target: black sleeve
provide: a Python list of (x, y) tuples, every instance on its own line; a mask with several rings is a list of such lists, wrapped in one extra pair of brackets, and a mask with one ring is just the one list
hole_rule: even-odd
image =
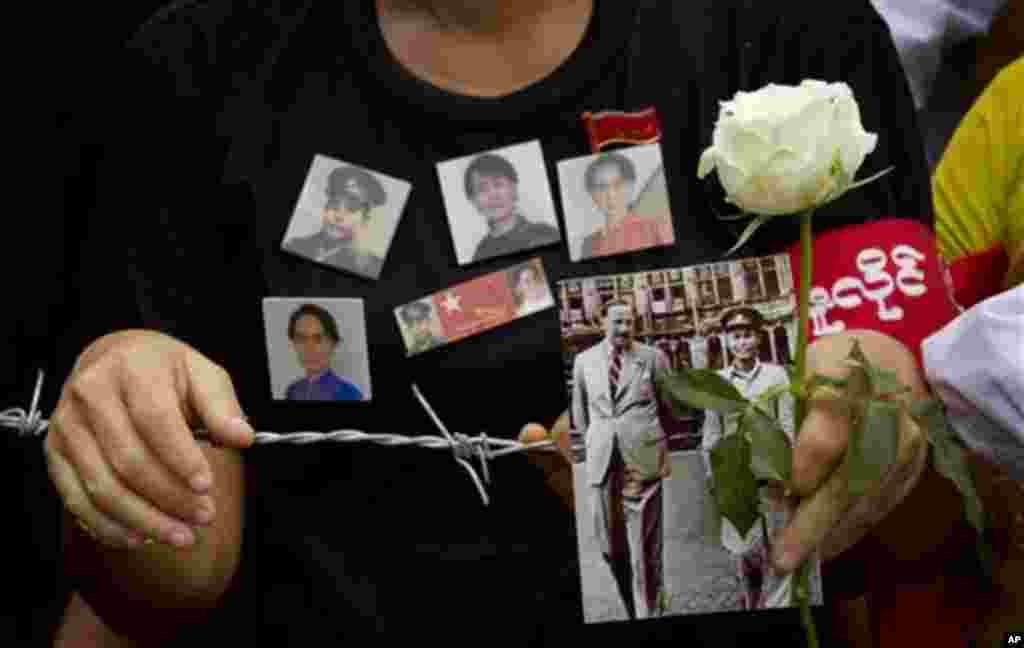
[(223, 365), (217, 342), (224, 332), (217, 314), (236, 306), (231, 300), (242, 293), (237, 282), (253, 280), (242, 276), (240, 255), (254, 253), (243, 221), (245, 210), (227, 205), (248, 205), (248, 195), (234, 195), (243, 190), (222, 183), (227, 140), (217, 128), (223, 105), (233, 96), (231, 74), (227, 70), (238, 46), (225, 36), (234, 26), (233, 2), (180, 2), (157, 13), (130, 40), (113, 81), (104, 88), (91, 116), (92, 131), (102, 143), (102, 154), (97, 165), (95, 199), (88, 212), (78, 293), (81, 318), (80, 344), (111, 331), (128, 328), (146, 328), (162, 331), (181, 339)]
[[(129, 40), (127, 34), (101, 58), (87, 55), (70, 70), (89, 70), (89, 82), (79, 82), (74, 109), (58, 121), (59, 181), (63, 219), (25, 218), (24, 240), (42, 242), (32, 248), (45, 251), (45, 262), (33, 270), (32, 289), (19, 298), (22, 308), (15, 318), (5, 318), (0, 339), (0, 407), (28, 407), (37, 368), (47, 370), (40, 410), (47, 417), (53, 412), (63, 383), (78, 354), (92, 340), (116, 329), (146, 327), (175, 333), (184, 321), (176, 310), (193, 298), (191, 288), (177, 291), (167, 278), (176, 274), (199, 286), (197, 277), (183, 269), (184, 241), (188, 239), (188, 258), (197, 265), (224, 244), (215, 237), (192, 241), (187, 234), (200, 219), (171, 222), (186, 197), (206, 194), (214, 204), (218, 195), (201, 186), (217, 163), (219, 143), (214, 134), (212, 109), (202, 89), (210, 84), (214, 68), (209, 30), (197, 16), (210, 8), (193, 2), (178, 3), (157, 13)], [(11, 615), (0, 615), (0, 645), (51, 645), (71, 590), (63, 575), (60, 552), (61, 504), (47, 473), (41, 439), (23, 439), (1, 428), (2, 482), (14, 503), (9, 536), (0, 546), (29, 575), (19, 589)], [(197, 291), (196, 302), (207, 298)]]

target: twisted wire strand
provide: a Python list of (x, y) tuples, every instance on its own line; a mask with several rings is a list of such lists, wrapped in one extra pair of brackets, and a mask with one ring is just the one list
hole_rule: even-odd
[[(416, 386), (412, 385), (413, 392), (440, 431), (442, 436), (430, 435), (408, 436), (388, 434), (370, 434), (356, 430), (339, 430), (326, 433), (314, 432), (300, 432), (285, 434), (269, 432), (255, 432), (254, 443), (258, 445), (283, 444), (305, 445), (315, 443), (369, 443), (391, 447), (418, 447), (451, 450), (455, 461), (468, 473), (485, 505), (490, 505), (485, 485), (491, 483), (489, 461), (497, 457), (535, 450), (556, 450), (556, 442), (551, 440), (525, 444), (515, 441), (489, 437), (484, 433), (473, 437), (458, 433), (450, 433)], [(19, 436), (41, 437), (45, 435), (49, 424), (38, 409), (44, 375), (40, 370), (29, 410), (13, 407), (0, 411), (0, 426), (16, 430)], [(478, 460), (483, 476), (483, 480), (470, 463), (472, 459)], [(205, 431), (201, 430), (195, 432), (196, 438), (209, 438)]]

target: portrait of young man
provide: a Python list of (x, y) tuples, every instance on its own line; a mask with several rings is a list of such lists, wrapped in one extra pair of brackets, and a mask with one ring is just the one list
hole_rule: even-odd
[(403, 306), (399, 312), (400, 321), (403, 325), (408, 355), (415, 355), (448, 343), (445, 338), (435, 332), (436, 326), (432, 305), (426, 301), (420, 300)]
[[(439, 170), (460, 263), (469, 263), (511, 254), (559, 242), (562, 238), (559, 230), (539, 144), (534, 141), (470, 157), (441, 164)], [(459, 209), (468, 203), (470, 209)]]
[[(326, 175), (318, 209), (307, 207), (308, 211), (316, 211), (319, 215), (319, 228), (311, 234), (291, 237), (285, 240), (283, 249), (309, 260), (351, 272), (372, 279), (379, 278), (388, 246), (409, 189), (407, 183), (389, 178), (379, 178), (377, 174), (356, 166), (343, 164), (330, 170)], [(322, 172), (329, 159), (318, 155), (311, 168), (308, 183), (313, 183), (316, 174)], [(397, 195), (392, 203), (382, 180), (388, 181)], [(301, 198), (295, 219), (300, 215), (303, 200), (312, 198), (307, 191)]]
[(664, 540), (662, 482), (671, 475), (671, 462), (662, 420), (664, 412), (658, 401), (654, 381), (654, 371), (668, 369), (669, 363), (663, 352), (634, 340), (635, 315), (627, 301), (612, 299), (602, 306), (604, 338), (574, 359), (571, 407), (574, 426), (582, 434), (586, 449), (586, 482), (589, 490), (590, 520), (584, 523), (592, 529), (604, 561), (611, 572), (630, 620), (657, 615), (659, 598), (663, 595), (664, 568), (663, 559)]
[[(720, 319), (730, 360), (726, 367), (716, 372), (730, 383), (746, 398), (753, 399), (772, 387), (788, 384), (789, 378), (783, 366), (760, 360), (762, 330), (765, 324), (763, 315), (755, 308), (743, 306), (726, 310)], [(734, 557), (738, 578), (743, 587), (743, 599), (746, 609), (775, 608), (789, 606), (792, 588), (791, 575), (779, 575), (770, 565), (768, 548), (761, 524), (755, 524), (744, 538), (727, 519), (721, 518), (721, 544)], [(710, 453), (722, 439), (737, 432), (736, 420), (726, 420), (718, 413), (707, 411), (701, 431), (702, 437), (701, 447), (709, 482), (712, 475)], [(786, 526), (791, 513), (775, 488), (762, 488), (762, 507), (769, 535)], [(772, 417), (779, 422), (791, 444), (794, 440), (794, 398), (788, 392), (772, 402)], [(816, 571), (811, 584), (815, 585), (820, 577)]]

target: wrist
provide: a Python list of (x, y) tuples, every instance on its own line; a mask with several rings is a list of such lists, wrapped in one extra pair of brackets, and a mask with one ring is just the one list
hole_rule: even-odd
[(870, 541), (877, 549), (882, 561), (889, 564), (891, 568), (878, 570), (877, 574), (884, 574), (885, 581), (930, 582), (936, 574), (953, 572), (973, 563), (976, 536), (965, 520), (962, 499), (955, 485), (937, 471), (929, 456), (915, 485), (907, 494), (878, 524), (869, 534)]
[(136, 642), (120, 637), (109, 628), (81, 596), (77, 591), (72, 594), (54, 641), (54, 648), (134, 648), (141, 645)]

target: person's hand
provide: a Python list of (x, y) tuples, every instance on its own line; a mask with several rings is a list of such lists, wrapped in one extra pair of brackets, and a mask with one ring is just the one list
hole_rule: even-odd
[[(562, 414), (552, 427), (550, 431), (542, 425), (535, 423), (529, 423), (522, 428), (517, 441), (523, 444), (537, 443), (552, 440), (557, 434), (557, 450), (568, 462), (572, 464), (570, 445), (570, 424), (568, 412)], [(551, 452), (545, 448), (537, 451)]]
[(528, 452), (529, 459), (544, 472), (546, 482), (560, 497), (568, 510), (574, 511), (572, 457), (570, 443), (570, 424), (568, 411), (555, 422), (550, 431), (542, 425), (535, 423), (530, 423), (524, 426), (519, 434), (518, 441), (525, 444), (549, 440), (557, 433), (558, 438), (557, 453), (545, 448)]
[(228, 373), (182, 342), (153, 331), (123, 331), (100, 338), (84, 350), (64, 387), (50, 424), (44, 447), (50, 476), (69, 513), (98, 543), (115, 548), (137, 547), (149, 538), (183, 548), (195, 540), (191, 526), (209, 524), (216, 513), (211, 495), (213, 472), (192, 431), (197, 428), (205, 429), (213, 442), (226, 447), (244, 448), (252, 444), (255, 434), (243, 416)]
[[(846, 493), (844, 472), (839, 468), (847, 447), (849, 432), (849, 416), (839, 408), (817, 403), (809, 408), (793, 449), (792, 488), (795, 495), (803, 497), (792, 520), (773, 542), (773, 562), (780, 571), (791, 571), (815, 550), (819, 550), (823, 561), (831, 560), (859, 541), (896, 507), (918, 484), (926, 465), (928, 443), (923, 432), (907, 414), (901, 419), (896, 461), (873, 489), (857, 500), (851, 500)], [(911, 388), (910, 392), (896, 398), (920, 399), (928, 394), (914, 355), (903, 344), (886, 335), (871, 331), (851, 331), (818, 340), (808, 348), (807, 375), (818, 373), (838, 378), (846, 376), (849, 370), (844, 364), (854, 340), (858, 340), (865, 355), (874, 365), (895, 371), (902, 384)]]

